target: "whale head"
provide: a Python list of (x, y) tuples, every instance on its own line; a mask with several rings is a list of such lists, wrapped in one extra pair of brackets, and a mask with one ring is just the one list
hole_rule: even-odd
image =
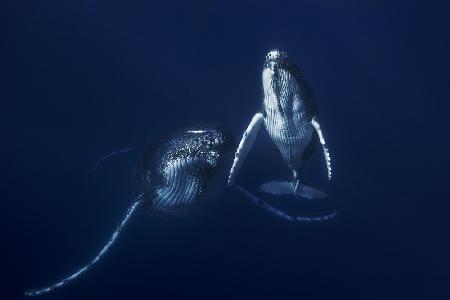
[(280, 99), (286, 99), (294, 93), (298, 93), (300, 90), (300, 84), (302, 77), (300, 70), (292, 59), (284, 52), (276, 49), (268, 52), (265, 59), (262, 77), (265, 98), (269, 101), (277, 101), (277, 106), (280, 106)]
[(264, 67), (273, 69), (279, 67), (283, 67), (287, 66), (287, 64), (291, 63), (290, 59), (286, 53), (282, 51), (275, 49), (268, 52), (265, 59), (265, 63)]
[(234, 140), (230, 132), (222, 127), (208, 126), (204, 126), (200, 127), (195, 127), (185, 130), (183, 134), (184, 143), (195, 155), (200, 161), (204, 163), (207, 168), (215, 168), (218, 164), (222, 163), (223, 157), (234, 150)]
[(153, 211), (158, 210), (168, 212), (182, 211), (208, 199), (220, 196), (226, 185), (226, 180), (233, 157), (235, 145), (231, 132), (219, 126), (199, 125), (179, 130), (162, 139), (160, 143), (152, 144), (143, 152), (136, 171), (139, 190), (143, 192), (146, 201), (145, 208)]

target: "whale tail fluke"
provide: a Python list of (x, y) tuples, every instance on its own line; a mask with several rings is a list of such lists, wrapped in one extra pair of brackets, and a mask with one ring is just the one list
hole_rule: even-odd
[(296, 216), (288, 213), (271, 205), (265, 201), (256, 196), (245, 188), (238, 184), (234, 184), (230, 186), (242, 194), (248, 199), (258, 206), (267, 211), (279, 217), (289, 221), (293, 221), (309, 223), (317, 223), (331, 220), (337, 215), (337, 211), (335, 209), (330, 213), (324, 215), (318, 216)]
[(308, 199), (322, 199), (327, 198), (327, 194), (323, 191), (319, 189), (314, 188), (304, 184), (295, 183), (287, 181), (276, 180), (272, 181), (260, 185), (259, 190), (266, 193), (273, 195), (285, 195), (294, 194), (297, 198), (297, 196)]
[(143, 201), (143, 196), (139, 195), (135, 200), (128, 210), (126, 214), (108, 242), (97, 255), (96, 257), (83, 267), (71, 275), (61, 280), (50, 286), (38, 289), (29, 290), (25, 292), (25, 296), (38, 296), (50, 292), (59, 287), (63, 286), (69, 282), (77, 278), (82, 274), (86, 272), (92, 268), (104, 255), (109, 249), (116, 240), (119, 234), (133, 213), (136, 209)]
[(291, 182), (287, 181), (275, 180), (276, 181), (271, 181), (263, 184), (259, 186), (259, 190), (266, 193), (273, 195), (288, 195), (293, 193), (294, 189), (294, 184)]

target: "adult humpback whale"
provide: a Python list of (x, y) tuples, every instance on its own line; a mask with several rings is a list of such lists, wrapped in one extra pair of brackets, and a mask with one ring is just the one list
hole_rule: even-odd
[(328, 178), (331, 179), (331, 162), (328, 149), (318, 121), (317, 110), (311, 87), (305, 79), (297, 66), (284, 52), (277, 50), (271, 50), (266, 57), (262, 77), (264, 95), (262, 112), (256, 113), (245, 131), (238, 147), (228, 180), (229, 185), (234, 186), (234, 182), (240, 168), (255, 140), (258, 132), (263, 122), (271, 139), (279, 151), (284, 161), (292, 171), (293, 177), (292, 182), (280, 181), (274, 181), (266, 183), (260, 186), (260, 190), (272, 194), (279, 195), (293, 193), (295, 197), (299, 196), (310, 199), (327, 197), (325, 193), (301, 183), (300, 173), (305, 161), (312, 156), (318, 138), (322, 146), (328, 173)]
[(166, 212), (170, 213), (183, 211), (210, 199), (218, 194), (218, 187), (225, 188), (229, 168), (231, 164), (235, 142), (230, 133), (222, 128), (209, 126), (197, 126), (188, 129), (184, 129), (170, 136), (157, 145), (152, 145), (143, 151), (137, 167), (137, 177), (140, 187), (140, 191), (110, 239), (94, 259), (76, 272), (50, 286), (25, 292), (26, 296), (35, 296), (47, 293), (66, 284), (92, 268), (104, 255), (116, 240), (119, 234), (131, 216), (138, 208), (148, 210)]

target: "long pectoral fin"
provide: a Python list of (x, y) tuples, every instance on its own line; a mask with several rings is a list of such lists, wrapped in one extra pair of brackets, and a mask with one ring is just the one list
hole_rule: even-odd
[(331, 164), (331, 159), (328, 148), (325, 141), (323, 134), (321, 130), (320, 125), (316, 117), (313, 117), (312, 121), (311, 122), (317, 133), (319, 138), (319, 140), (322, 146), (325, 160), (327, 168), (328, 174), (328, 179), (331, 180), (332, 173)]
[(241, 166), (252, 146), (255, 140), (259, 130), (264, 120), (262, 113), (256, 113), (253, 117), (250, 123), (245, 131), (237, 149), (233, 163), (229, 175), (228, 180), (228, 184), (231, 185), (233, 184), (234, 180), (238, 173)]
[(52, 285), (43, 288), (26, 291), (25, 294), (27, 296), (38, 296), (52, 291), (57, 288), (61, 287), (65, 285), (69, 282), (77, 278), (81, 275), (89, 270), (101, 259), (110, 248), (115, 241), (132, 214), (136, 209), (143, 201), (143, 196), (139, 195), (135, 200), (133, 204), (129, 207), (127, 212), (125, 216), (114, 232), (111, 238), (94, 259), (77, 271), (71, 275), (59, 281)]

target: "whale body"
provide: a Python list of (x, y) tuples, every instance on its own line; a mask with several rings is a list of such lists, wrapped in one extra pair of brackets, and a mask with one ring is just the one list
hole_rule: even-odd
[[(109, 240), (97, 255), (87, 264), (75, 272), (61, 280), (47, 287), (26, 291), (25, 296), (36, 296), (51, 292), (57, 288), (64, 286), (89, 270), (104, 256), (116, 240), (133, 213), (139, 209), (167, 212), (177, 212), (193, 207), (201, 202), (206, 201), (217, 195), (219, 190), (226, 188), (226, 180), (234, 149), (234, 140), (228, 131), (220, 127), (214, 126), (199, 125), (180, 130), (159, 142), (148, 147), (144, 150), (138, 163), (137, 173), (139, 180), (140, 191), (129, 208), (125, 216), (119, 224)], [(124, 151), (116, 151), (112, 154), (129, 152), (129, 148)], [(105, 155), (100, 161), (104, 161)]]
[(263, 91), (264, 89), (263, 110), (264, 124), (267, 131), (272, 140), (278, 149), (285, 163), (293, 170), (298, 171), (313, 152), (316, 140), (315, 130), (311, 122), (313, 117), (317, 114), (316, 106), (310, 85), (304, 78), (296, 64), (283, 52), (275, 50), (268, 53), (266, 59), (262, 75)]
[[(261, 185), (259, 189), (264, 192), (274, 195), (294, 194), (295, 198), (300, 197), (309, 199), (326, 198), (325, 192), (306, 185), (301, 181), (301, 172), (305, 163), (314, 152), (317, 142), (321, 143), (323, 151), (329, 179), (331, 179), (331, 161), (328, 149), (318, 119), (317, 107), (311, 87), (295, 63), (284, 51), (272, 50), (266, 56), (262, 73), (262, 83), (264, 94), (262, 105), (262, 110), (254, 115), (243, 135), (235, 155), (234, 161), (229, 174), (228, 182), (229, 186), (238, 186), (238, 190), (247, 195), (247, 191), (235, 183), (235, 179), (257, 136), (259, 130), (263, 124), (271, 139), (278, 150), (283, 160), (292, 171), (292, 181), (275, 180)], [(314, 220), (321, 221), (335, 215), (335, 211), (331, 214)], [(285, 219), (295, 219), (291, 216), (286, 215)]]

